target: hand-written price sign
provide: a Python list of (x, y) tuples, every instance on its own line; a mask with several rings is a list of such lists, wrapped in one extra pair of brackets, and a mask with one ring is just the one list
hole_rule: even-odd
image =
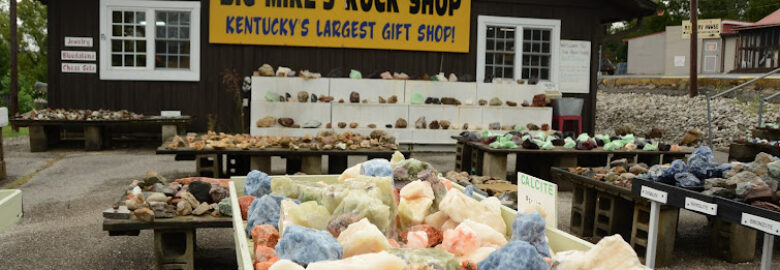
[(210, 43), (324, 47), (334, 47), (426, 51), (469, 52), (470, 14), (471, 0), (263, 0), (210, 0), (209, 31)]
[(518, 189), (518, 212), (523, 212), (533, 205), (538, 205), (533, 208), (540, 208), (545, 212), (547, 225), (554, 228), (557, 228), (557, 185), (553, 183), (519, 172), (518, 173), (517, 179)]

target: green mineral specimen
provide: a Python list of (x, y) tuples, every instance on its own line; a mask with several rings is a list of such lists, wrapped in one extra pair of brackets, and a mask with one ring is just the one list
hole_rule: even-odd
[(611, 142), (610, 137), (606, 135), (600, 134), (601, 135), (596, 135), (595, 138), (602, 140), (605, 144)]
[(271, 92), (270, 91), (266, 93), (265, 96), (266, 101), (270, 102), (274, 102), (279, 101), (279, 96), (281, 96), (277, 93), (273, 92)]
[(297, 199), (300, 192), (299, 188), (299, 184), (295, 182), (289, 177), (284, 176), (272, 179), (271, 184), (271, 190), (272, 194), (286, 197), (294, 199)]
[(456, 256), (442, 249), (438, 249), (430, 248), (426, 249), (414, 248), (392, 248), (385, 251), (391, 254), (400, 257), (411, 265), (422, 266), (428, 266), (432, 269), (457, 270), (461, 268)]
[(567, 137), (563, 140), (565, 141), (564, 148), (571, 149), (575, 148), (576, 147), (576, 143), (571, 137)]
[(551, 141), (547, 140), (549, 141), (544, 142), (540, 147), (545, 150), (550, 150), (554, 149), (554, 146)]
[(503, 149), (513, 149), (518, 147), (515, 142), (511, 141), (512, 135), (510, 134), (506, 134), (503, 136), (498, 136), (496, 141), (488, 145), (492, 148)]
[(410, 98), (411, 105), (412, 104), (422, 104), (424, 101), (424, 97), (419, 93), (413, 93)]
[(362, 79), (362, 73), (359, 71), (352, 69), (350, 72), (349, 77), (352, 79)]
[(230, 198), (226, 198), (224, 199), (218, 203), (218, 209), (221, 215), (226, 216), (232, 216), (232, 204)]
[(626, 144), (633, 143), (634, 143), (635, 139), (634, 135), (632, 134), (627, 134), (621, 138), (621, 142), (622, 140), (624, 147)]
[(642, 150), (649, 151), (657, 151), (658, 149), (658, 145), (656, 144), (652, 144), (648, 143), (646, 144), (645, 144)]
[(613, 142), (606, 143), (603, 147), (603, 149), (607, 151), (613, 151), (617, 149), (618, 149), (617, 144), (616, 146), (617, 141)]
[(590, 138), (588, 134), (587, 133), (583, 133), (579, 135), (576, 140), (579, 142), (583, 142), (589, 140)]
[(514, 125), (513, 129), (516, 131), (520, 132), (526, 129), (526, 127), (522, 125), (518, 124), (517, 124), (515, 125)]
[(153, 176), (145, 178), (144, 178), (143, 182), (139, 183), (140, 188), (144, 188), (152, 186), (157, 183), (159, 183), (165, 186), (169, 185), (168, 184), (168, 181), (164, 177), (156, 175), (157, 176)]
[(292, 220), (294, 224), (316, 229), (321, 230), (325, 230), (330, 219), (331, 219), (331, 215), (325, 207), (318, 204), (314, 201), (307, 201), (289, 210), (287, 214)]
[(391, 217), (390, 206), (384, 205), (380, 199), (368, 195), (368, 193), (357, 190), (351, 190), (347, 196), (345, 196), (337, 208), (333, 211), (332, 215), (337, 216), (344, 214), (357, 214), (362, 218), (367, 218), (372, 224), (376, 225), (379, 230), (386, 234), (387, 234), (390, 229), (391, 219), (395, 219), (395, 213)]

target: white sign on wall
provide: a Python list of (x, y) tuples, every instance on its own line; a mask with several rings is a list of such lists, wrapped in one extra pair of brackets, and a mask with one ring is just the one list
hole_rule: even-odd
[(675, 56), (674, 59), (674, 66), (677, 67), (684, 67), (685, 65), (685, 61), (686, 57), (684, 56)]
[(553, 183), (519, 172), (518, 173), (517, 177), (518, 195), (518, 212), (523, 212), (530, 207), (540, 208), (545, 212), (546, 218), (547, 226), (557, 228), (557, 185)]
[(8, 111), (7, 107), (0, 107), (0, 127), (3, 127), (8, 126), (9, 122)]
[(65, 50), (61, 51), (61, 60), (66, 60), (87, 61), (96, 61), (96, 52), (92, 51), (63, 51)]
[(96, 69), (96, 64), (76, 63), (62, 63), (62, 64), (61, 68), (63, 73), (96, 73), (97, 67)]
[(93, 47), (93, 38), (91, 37), (65, 37), (65, 47)]
[(560, 63), (559, 88), (561, 92), (568, 93), (590, 93), (590, 76), (591, 54), (591, 45), (590, 41), (560, 40)]

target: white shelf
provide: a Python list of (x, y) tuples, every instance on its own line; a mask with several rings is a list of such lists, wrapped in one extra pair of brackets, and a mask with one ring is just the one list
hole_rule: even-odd
[(504, 106), (506, 106), (506, 101), (515, 101), (520, 107), (524, 100), (527, 100), (529, 104), (532, 103), (533, 96), (539, 94), (543, 94), (545, 89), (540, 85), (515, 84), (489, 83), (476, 83), (477, 87), (477, 92), (481, 99), (485, 99), (489, 102), (493, 97), (497, 97), (502, 100)]
[(482, 118), (483, 128), (487, 128), (490, 123), (499, 122), (502, 126), (507, 125), (514, 125), (519, 124), (524, 126), (530, 123), (540, 126), (543, 124), (551, 125), (552, 117), (552, 107), (520, 107), (498, 106), (484, 106), (482, 113)]
[(280, 95), (285, 95), (285, 93), (289, 93), (293, 98), (297, 99), (297, 95), (299, 91), (307, 91), (309, 94), (309, 99), (312, 93), (316, 94), (318, 97), (322, 95), (329, 95), (329, 79), (305, 79), (297, 77), (293, 78), (277, 77), (266, 77), (254, 76), (252, 78), (251, 103), (266, 102), (265, 98), (266, 92), (274, 92)]
[[(279, 102), (264, 102), (260, 103), (254, 103), (250, 113), (250, 135), (264, 135), (257, 133), (259, 129), (265, 129), (256, 127), (256, 121), (264, 117), (271, 116), (277, 119), (285, 117), (292, 118), (296, 124), (302, 125), (308, 121), (316, 120), (321, 122), (321, 127), (325, 127), (326, 124), (331, 121), (331, 103), (301, 103)], [(285, 133), (269, 134), (272, 135), (289, 135)], [(277, 122), (271, 127), (281, 127)], [(285, 131), (292, 128), (284, 128)]]
[(330, 80), (330, 95), (333, 96), (335, 101), (342, 99), (349, 103), (349, 97), (351, 92), (355, 91), (359, 93), (361, 101), (365, 99), (370, 103), (378, 104), (378, 97), (383, 97), (386, 101), (391, 95), (396, 95), (398, 99), (398, 103), (403, 104), (404, 98), (405, 81), (401, 80), (362, 79), (356, 80), (357, 79), (335, 78)]
[(396, 120), (399, 118), (405, 119), (408, 123), (409, 115), (408, 105), (404, 104), (380, 104), (342, 103), (344, 104), (336, 103), (332, 105), (332, 121), (334, 125), (340, 122), (350, 123), (351, 122), (357, 122), (361, 127), (365, 127), (369, 124), (375, 124), (379, 127), (383, 127), (387, 124), (395, 125)]
[(428, 81), (411, 81), (406, 81), (405, 98), (405, 104), (411, 104), (410, 100), (413, 93), (420, 93), (425, 101), (428, 97), (433, 97), (441, 99), (443, 97), (452, 97), (458, 99), (463, 104), (469, 104), (467, 103), (477, 104), (477, 89), (475, 83), (463, 82), (450, 82)]
[(416, 144), (453, 144), (454, 142), (451, 136), (455, 136), (460, 134), (464, 130), (454, 130), (450, 129), (446, 130), (439, 129), (435, 130), (431, 129), (412, 129), (412, 141)]
[(434, 120), (441, 122), (442, 120), (446, 120), (456, 125), (461, 126), (465, 123), (468, 123), (470, 127), (476, 127), (482, 123), (482, 108), (478, 106), (463, 106), (441, 105), (427, 105), (413, 104), (409, 106), (409, 123), (410, 127), (414, 127), (414, 122), (420, 117), (425, 116), (428, 124)]

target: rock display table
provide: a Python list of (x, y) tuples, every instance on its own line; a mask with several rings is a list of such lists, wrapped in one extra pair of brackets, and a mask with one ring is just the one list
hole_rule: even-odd
[[(573, 186), (573, 192), (570, 228), (573, 234), (582, 237), (594, 237), (598, 239), (615, 234), (619, 234), (630, 243), (638, 255), (642, 256), (647, 247), (648, 220), (644, 217), (649, 216), (649, 201), (633, 194), (631, 189), (618, 186), (569, 172), (567, 169), (554, 167), (551, 171), (553, 179), (559, 182), (563, 181), (570, 182)], [(669, 265), (673, 259), (673, 252), (679, 211), (677, 207), (667, 206), (660, 209), (658, 246), (661, 247), (657, 259), (657, 266)]]
[(98, 150), (111, 145), (111, 127), (161, 126), (162, 140), (167, 140), (177, 134), (183, 134), (186, 128), (190, 123), (192, 119), (188, 116), (170, 117), (153, 116), (141, 119), (125, 120), (42, 120), (12, 119), (10, 124), (16, 127), (29, 127), (29, 132), (30, 148), (31, 152), (39, 152), (46, 151), (49, 147), (57, 144), (60, 140), (61, 133), (63, 129), (75, 128), (83, 128), (85, 150), (90, 151)]
[[(352, 150), (315, 150), (305, 149), (295, 150), (280, 148), (271, 148), (243, 150), (239, 149), (205, 150), (197, 150), (190, 148), (167, 149), (164, 144), (156, 150), (156, 154), (175, 154), (177, 160), (196, 160), (198, 173), (202, 176), (217, 177), (240, 175), (245, 175), (252, 170), (259, 170), (265, 172), (271, 172), (271, 157), (276, 156), (286, 159), (286, 174), (301, 172), (312, 175), (325, 174), (321, 167), (323, 155), (328, 157), (327, 173), (342, 173), (347, 167), (348, 156), (365, 156), (369, 159), (378, 158), (390, 159), (395, 150), (364, 149)], [(411, 151), (407, 149), (398, 150), (407, 157)], [(227, 156), (227, 164), (222, 164), (222, 156)]]
[[(637, 150), (633, 151), (623, 150), (607, 151), (600, 148), (589, 150), (577, 150), (560, 147), (550, 150), (524, 149), (500, 149), (492, 148), (480, 142), (464, 141), (458, 137), (451, 137), (464, 145), (458, 149), (463, 152), (456, 153), (456, 165), (461, 164), (460, 170), (468, 172), (472, 174), (490, 176), (500, 178), (506, 178), (507, 164), (507, 155), (516, 154), (516, 163), (515, 172), (510, 175), (509, 179), (513, 179), (516, 172), (522, 172), (543, 179), (551, 179), (549, 168), (556, 167), (597, 166), (607, 164), (613, 159), (622, 158), (629, 158), (633, 163), (644, 162), (649, 165), (670, 162), (676, 159), (682, 159), (692, 151), (671, 152), (667, 151), (651, 151)], [(557, 183), (561, 189), (567, 190), (568, 186)], [(471, 152), (467, 161), (466, 152)], [(461, 160), (457, 159), (459, 155)]]
[[(764, 243), (762, 251), (761, 269), (771, 269), (771, 260), (774, 240), (774, 236), (780, 235), (780, 212), (764, 209), (721, 197), (704, 195), (698, 192), (635, 177), (631, 191), (634, 196), (650, 199), (652, 208), (660, 208), (667, 206), (688, 209), (700, 214), (717, 219), (713, 233), (713, 253), (723, 256), (731, 262), (743, 262), (752, 260), (755, 253), (756, 230), (764, 233)], [(658, 220), (658, 213), (651, 208), (649, 239), (654, 238), (654, 220)], [(648, 257), (655, 253), (657, 248), (663, 250), (663, 246), (656, 247), (653, 240), (648, 241)]]
[(3, 188), (0, 192), (0, 234), (6, 229), (20, 220), (23, 214), (22, 203), (22, 190), (11, 189), (7, 190)]
[(769, 140), (780, 140), (780, 129), (776, 128), (772, 128), (766, 127), (762, 128), (760, 127), (756, 127), (751, 131), (752, 137), (763, 138)]
[(753, 161), (756, 155), (761, 152), (769, 154), (773, 156), (780, 156), (780, 146), (774, 146), (767, 144), (748, 142), (733, 142), (729, 147), (729, 160), (734, 160), (742, 162), (749, 162)]

